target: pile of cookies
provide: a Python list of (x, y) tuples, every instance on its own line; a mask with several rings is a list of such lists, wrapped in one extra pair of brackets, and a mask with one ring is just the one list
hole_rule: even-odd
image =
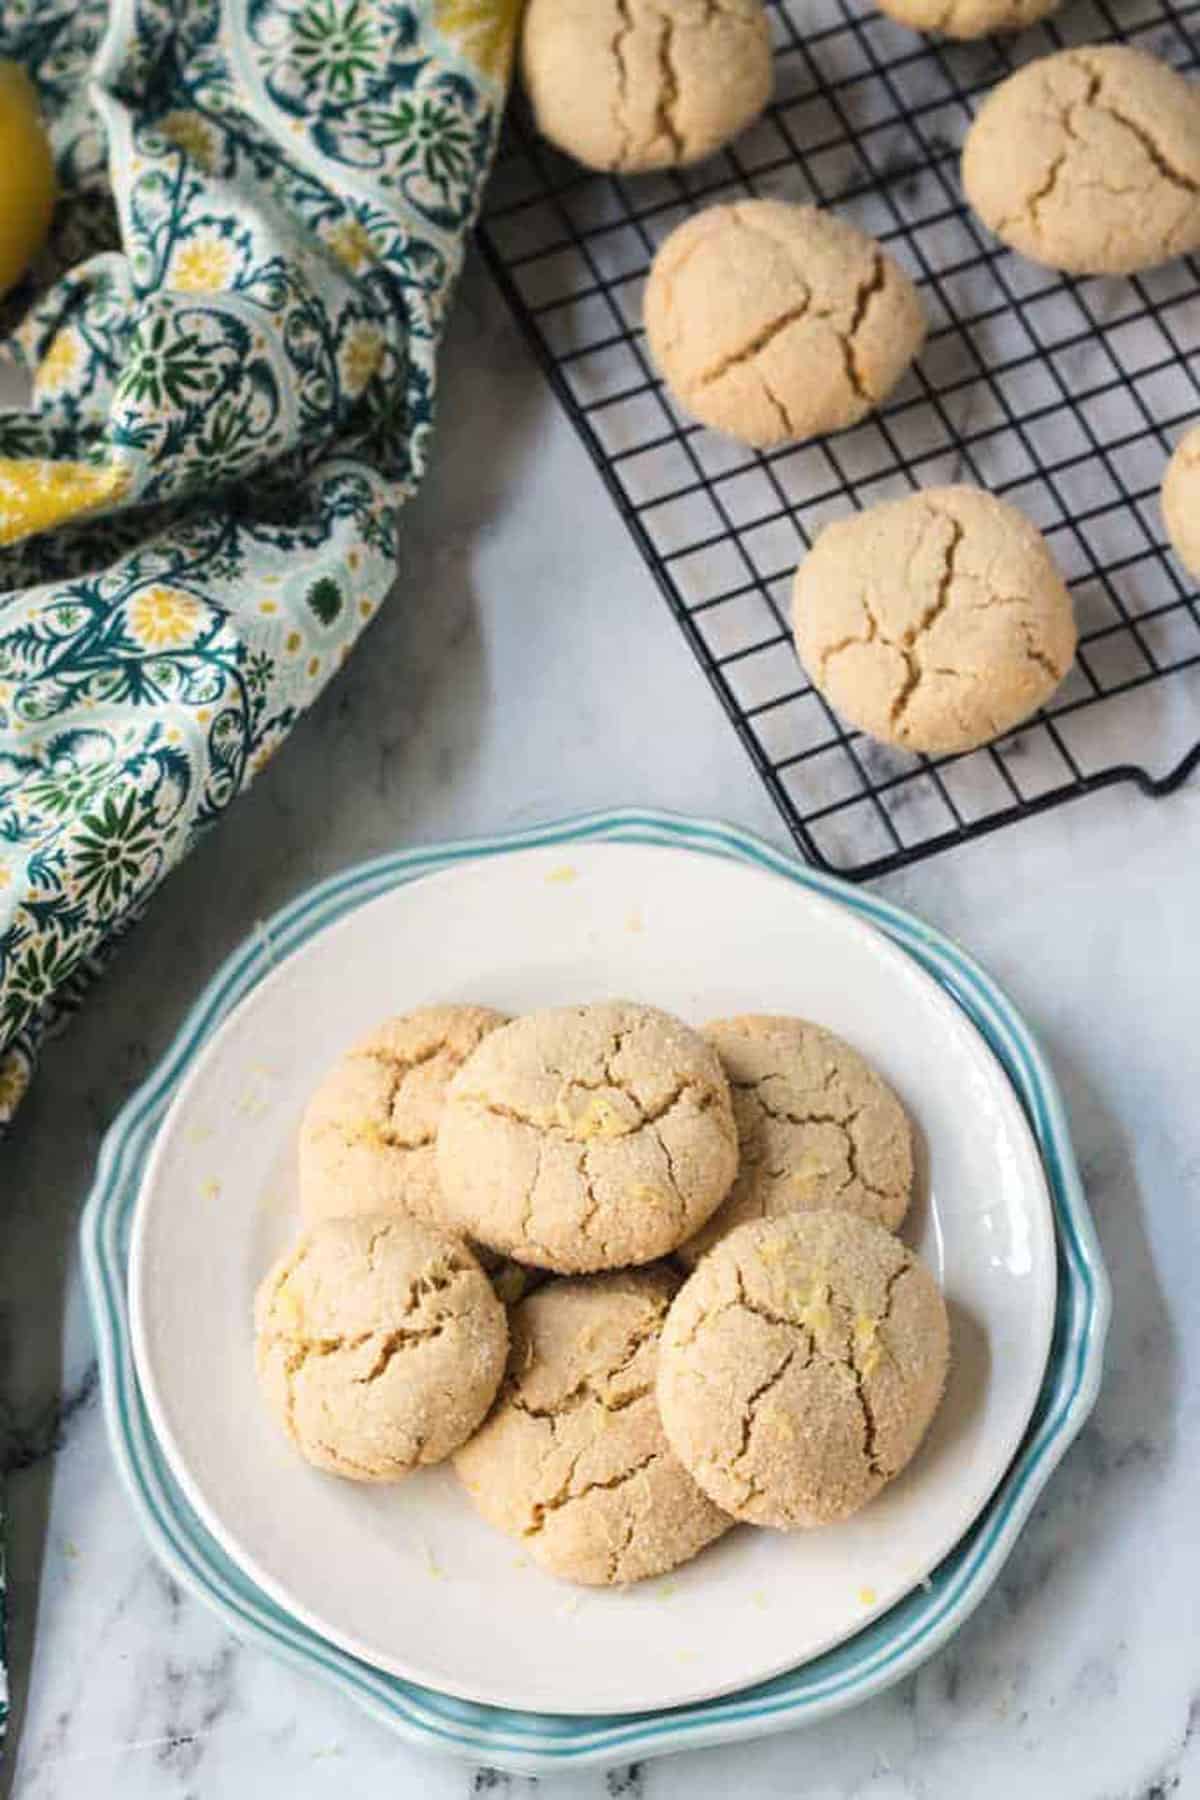
[[(854, 727), (904, 750), (941, 754), (970, 750), (1013, 728), (1052, 696), (1073, 662), (1077, 634), (1069, 594), (1039, 533), (1017, 510), (978, 488), (930, 489), (827, 527), (798, 572), (793, 596), (796, 648), (813, 684)], [(876, 240), (831, 212), (766, 197), (709, 205), (679, 224), (658, 248), (646, 284), (642, 315), (649, 349), (678, 408), (708, 426), (762, 450), (854, 426), (885, 401), (921, 353), (927, 328), (921, 299), (907, 274)], [(1076, 275), (1131, 275), (1200, 249), (1200, 89), (1154, 56), (1115, 44), (1067, 49), (1027, 64), (992, 90), (965, 134), (961, 176), (966, 202), (1000, 241), (1041, 265)], [(772, 94), (770, 31), (762, 0), (529, 0), (522, 39), (522, 73), (538, 128), (548, 140), (589, 167), (630, 175), (700, 161), (757, 119)], [(1056, 0), (879, 0), (900, 23), (962, 39), (1026, 27), (1052, 10)], [(1200, 578), (1200, 426), (1179, 447), (1162, 482), (1167, 533), (1187, 570)]]
[(393, 1481), (449, 1457), (479, 1512), (558, 1577), (594, 1585), (625, 1584), (678, 1567), (739, 1521), (785, 1529), (825, 1526), (854, 1514), (910, 1461), (936, 1409), (948, 1369), (949, 1327), (935, 1280), (897, 1237), (914, 1181), (910, 1123), (899, 1100), (860, 1055), (834, 1035), (801, 1019), (752, 1015), (713, 1023), (700, 1032), (653, 1006), (617, 1001), (557, 1008), (510, 1020), (476, 1006), (431, 1007), (387, 1022), (342, 1058), (311, 1099), (300, 1132), (301, 1237), (264, 1279), (256, 1303), (257, 1365), (265, 1398), (296, 1449), (320, 1469), (358, 1481)]

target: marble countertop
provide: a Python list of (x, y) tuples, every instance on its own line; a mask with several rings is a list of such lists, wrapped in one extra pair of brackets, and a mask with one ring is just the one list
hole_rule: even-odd
[[(25, 1800), (384, 1796), (525, 1792), (536, 1784), (416, 1753), (336, 1697), (234, 1639), (151, 1561), (109, 1459), (77, 1263), (75, 1224), (100, 1136), (123, 1099), (161, 1052), (195, 990), (251, 925), (317, 877), (387, 847), (509, 827), (597, 805), (641, 802), (726, 817), (783, 843), (780, 824), (593, 472), (481, 270), (469, 269), (452, 330), (434, 472), (405, 519), (401, 591), (279, 758), (161, 896), (68, 1035), (54, 1045), (0, 1162), (4, 1215), (0, 1298), (5, 1369), (13, 1709), (5, 1790)], [(1097, 1412), (1053, 1481), (999, 1584), (963, 1632), (916, 1676), (853, 1714), (762, 1743), (536, 1783), (543, 1800), (622, 1796), (701, 1800), (731, 1792), (828, 1800), (1008, 1800), (1014, 1791), (1064, 1800), (1161, 1800), (1200, 1792), (1200, 1255), (1200, 1111), (1196, 1107), (1200, 784), (1159, 804), (1114, 789), (919, 865), (880, 884), (883, 891), (961, 938), (1008, 987), (1041, 1034), (1063, 1084), (1116, 1293), (1109, 1371)], [(481, 411), (493, 425), (484, 457), (474, 425)]]

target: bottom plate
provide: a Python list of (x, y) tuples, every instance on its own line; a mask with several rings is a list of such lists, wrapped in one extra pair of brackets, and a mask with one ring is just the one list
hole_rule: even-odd
[[(396, 887), (313, 933), (239, 1003), (191, 1060), (146, 1165), (130, 1243), (129, 1298), (135, 1369), (155, 1437), (191, 1506), (227, 1553), (291, 1616), (376, 1668), (460, 1698), (509, 1709), (604, 1715), (683, 1707), (767, 1680), (841, 1643), (909, 1593), (960, 1540), (1004, 1475), (1029, 1422), (1044, 1375), (1056, 1297), (1056, 1252), (1047, 1183), (1030, 1127), (1005, 1072), (965, 1012), (908, 954), (846, 907), (759, 867), (674, 846), (592, 843), (473, 859)], [(789, 1534), (740, 1529), (663, 1580), (608, 1591), (565, 1588), (483, 1522), (448, 1468), (381, 1487), (333, 1480), (307, 1466), (263, 1416), (249, 1341), (256, 1285), (297, 1232), (296, 1133), (305, 1104), (332, 1058), (390, 1015), (430, 1003), (471, 1000), (511, 1013), (616, 994), (654, 1003), (696, 1024), (765, 1008), (818, 1020), (856, 1045), (900, 1094), (917, 1124), (919, 1181), (904, 1233), (938, 1277), (952, 1317), (948, 1389), (920, 1454), (873, 1504), (836, 1528)]]
[[(109, 1134), (83, 1225), (86, 1267), (101, 1351), (107, 1409), (117, 1456), (156, 1549), (186, 1584), (219, 1608), (233, 1628), (257, 1637), (332, 1680), (410, 1737), (480, 1760), (524, 1770), (633, 1757), (792, 1726), (861, 1699), (913, 1668), (953, 1631), (987, 1590), (1048, 1474), (1085, 1418), (1096, 1392), (1108, 1305), (1107, 1288), (1053, 1082), (1028, 1034), (1003, 996), (950, 944), (884, 903), (813, 872), (729, 829), (628, 812), (582, 820), (512, 838), (386, 858), (337, 878), (294, 903), (230, 960), (200, 1001), (162, 1066), (129, 1104)], [(511, 1711), (450, 1697), (377, 1669), (334, 1645), (273, 1600), (229, 1559), (189, 1506), (155, 1437), (133, 1369), (124, 1291), (129, 1222), (135, 1194), (164, 1113), (220, 1022), (276, 963), (344, 913), (432, 870), (518, 848), (568, 845), (589, 840), (657, 843), (739, 859), (838, 902), (885, 933), (946, 990), (990, 1044), (1022, 1101), (1041, 1150), (1054, 1211), (1060, 1266), (1054, 1341), (1033, 1418), (1017, 1454), (974, 1524), (917, 1590), (840, 1647), (750, 1690), (666, 1712), (595, 1717)]]

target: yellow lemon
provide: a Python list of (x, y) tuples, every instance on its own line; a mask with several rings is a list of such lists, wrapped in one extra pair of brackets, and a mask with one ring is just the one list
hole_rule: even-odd
[(24, 70), (17, 64), (0, 61), (0, 295), (8, 292), (22, 276), (46, 239), (56, 198), (56, 183), (52, 152), (40, 111), (36, 90)]

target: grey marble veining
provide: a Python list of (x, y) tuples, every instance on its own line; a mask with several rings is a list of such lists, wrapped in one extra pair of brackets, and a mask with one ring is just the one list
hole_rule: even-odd
[[(401, 591), (283, 753), (165, 891), (69, 1034), (53, 1046), (11, 1142), (1, 1148), (0, 1360), (6, 1370), (3, 1443), (9, 1478), (13, 1716), (7, 1779), (20, 1800), (393, 1796), (531, 1795), (533, 1784), (416, 1753), (340, 1699), (234, 1639), (153, 1564), (109, 1460), (76, 1261), (74, 1225), (100, 1135), (120, 1103), (163, 1049), (193, 993), (255, 921), (317, 877), (385, 847), (505, 827), (605, 803), (645, 802), (726, 817), (783, 841), (768, 803), (571, 432), (538, 379), (486, 279), (470, 271), (452, 331), (434, 473), (405, 522)], [(1014, 1792), (1066, 1800), (1158, 1800), (1200, 1792), (1200, 1531), (1200, 1293), (1195, 1028), (1200, 952), (1195, 926), (1200, 787), (1153, 806), (1123, 789), (1093, 798), (892, 877), (882, 890), (961, 938), (1007, 986), (1041, 1033), (1064, 1085), (1117, 1296), (1109, 1374), (1097, 1413), (1050, 1487), (998, 1586), (960, 1635), (915, 1677), (867, 1706), (798, 1735), (537, 1784), (548, 1800), (712, 1800), (731, 1791), (822, 1800), (1010, 1800)]]

